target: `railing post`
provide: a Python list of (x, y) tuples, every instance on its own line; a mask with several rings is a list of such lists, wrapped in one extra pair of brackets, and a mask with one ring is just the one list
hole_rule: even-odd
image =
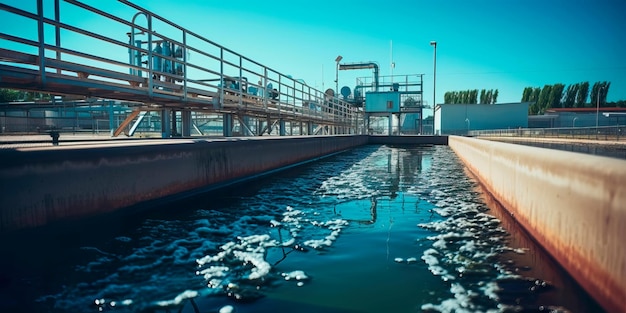
[(243, 79), (242, 62), (242, 58), (243, 57), (239, 56), (239, 79), (238, 77), (239, 82), (238, 86), (240, 87), (238, 89), (239, 93), (238, 106), (242, 106), (243, 102)]
[(154, 86), (153, 77), (154, 77), (153, 58), (154, 58), (152, 44), (153, 46), (152, 39), (152, 16), (149, 14), (146, 15), (148, 30), (148, 78), (147, 76), (148, 84), (148, 94), (151, 99), (153, 96), (153, 90)]
[(260, 87), (263, 91), (263, 106), (267, 111), (268, 105), (268, 93), (270, 92), (272, 92), (267, 90), (268, 80), (268, 76), (267, 67), (264, 67), (264, 77)]
[(183, 34), (183, 47), (182, 51), (183, 65), (183, 97), (186, 102), (188, 100), (187, 87), (187, 50), (187, 33), (185, 29), (182, 30)]
[(43, 0), (37, 0), (37, 5), (38, 27), (38, 41), (39, 69), (41, 82), (42, 86), (46, 86), (45, 61), (45, 51), (44, 28), (44, 23)]
[[(57, 23), (60, 23), (60, 7), (59, 0), (55, 0), (54, 6), (55, 14), (55, 21), (58, 25), (55, 25), (55, 42), (57, 50), (56, 53), (56, 59), (59, 60), (61, 59), (61, 53), (59, 49), (61, 45), (60, 34), (60, 28)], [(57, 68), (57, 74), (61, 74), (61, 69)]]
[(224, 87), (225, 89), (224, 82), (224, 48), (220, 46), (220, 87), (221, 85), (220, 92), (219, 107), (223, 109), (224, 103)]

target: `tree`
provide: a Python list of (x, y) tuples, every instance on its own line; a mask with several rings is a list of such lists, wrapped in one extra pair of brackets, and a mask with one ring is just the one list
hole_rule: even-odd
[(474, 104), (478, 103), (478, 90), (476, 89), (470, 91), (469, 103), (473, 103)]
[(15, 90), (3, 88), (0, 88), (0, 103), (8, 102), (12, 102), (18, 100), (19, 98), (19, 92)]
[(576, 84), (571, 84), (568, 86), (562, 99), (563, 107), (568, 108), (573, 108), (576, 100), (576, 96), (578, 92), (579, 85), (578, 83)]
[(537, 115), (538, 114), (543, 114), (548, 106), (549, 101), (550, 103), (550, 94), (552, 89), (552, 85), (544, 85), (544, 86), (541, 90), (541, 92), (537, 101), (538, 109)]
[(579, 83), (579, 87), (575, 102), (575, 107), (580, 108), (584, 107), (587, 100), (588, 95), (589, 91), (589, 82), (581, 82), (583, 83)]
[(547, 108), (557, 108), (562, 107), (561, 104), (561, 100), (563, 95), (563, 91), (565, 87), (565, 85), (560, 83), (558, 83), (553, 85), (552, 86), (550, 90), (549, 98), (546, 109)]
[(539, 87), (535, 87), (537, 88), (534, 88), (530, 99), (529, 101), (537, 102), (539, 99), (540, 94), (542, 89)]
[(532, 92), (533, 88), (531, 87), (525, 87), (523, 91), (522, 98), (521, 97), (521, 102), (529, 102)]
[(473, 104), (477, 103), (478, 89), (473, 90), (455, 91), (446, 92), (444, 95), (444, 104)]
[(490, 103), (494, 104), (497, 103), (497, 98), (499, 93), (498, 89), (495, 89), (494, 93), (493, 94), (492, 102)]
[(610, 82), (605, 81), (603, 82), (598, 82), (594, 83), (594, 84), (591, 91), (591, 96), (590, 101), (593, 107), (594, 106), (595, 106), (599, 100), (599, 105), (603, 107), (606, 106), (606, 99), (610, 85)]

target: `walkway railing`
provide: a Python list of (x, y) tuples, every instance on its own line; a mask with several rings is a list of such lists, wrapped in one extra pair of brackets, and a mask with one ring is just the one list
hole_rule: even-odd
[(357, 111), (350, 104), (309, 86), (302, 82), (248, 58), (178, 25), (129, 1), (107, 2), (108, 12), (75, 0), (59, 0), (49, 1), (37, 0), (35, 5), (29, 1), (12, 5), (0, 3), (0, 16), (5, 24), (0, 29), (0, 87), (40, 91), (55, 94), (67, 94), (135, 102), (152, 109), (159, 107), (181, 108), (264, 117), (273, 116), (285, 119), (312, 121), (333, 125), (349, 126), (354, 124)]
[(471, 136), (511, 137), (524, 137), (547, 138), (581, 139), (592, 140), (625, 141), (626, 126), (602, 126), (600, 127), (581, 127), (559, 128), (539, 128), (509, 129), (487, 130), (475, 130), (467, 132)]

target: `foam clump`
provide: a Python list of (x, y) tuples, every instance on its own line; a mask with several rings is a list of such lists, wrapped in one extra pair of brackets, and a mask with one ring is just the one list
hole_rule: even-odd
[(219, 309), (218, 313), (231, 313), (235, 312), (235, 311), (234, 307), (230, 305), (226, 305)]
[(282, 273), (282, 277), (283, 276), (285, 280), (289, 280), (294, 279), (298, 281), (306, 280), (310, 279), (309, 278), (304, 271), (300, 270), (296, 270), (289, 273)]
[(304, 242), (304, 244), (314, 249), (319, 249), (325, 246), (329, 247), (338, 237), (342, 229), (349, 224), (346, 220), (340, 219), (336, 219), (334, 220), (330, 220), (325, 222), (311, 221), (311, 225), (326, 228), (332, 231), (331, 233), (322, 239), (311, 239)]
[(193, 290), (186, 290), (180, 294), (175, 297), (175, 298), (171, 300), (161, 301), (156, 302), (157, 305), (162, 306), (179, 305), (183, 300), (196, 297), (198, 296), (198, 292)]

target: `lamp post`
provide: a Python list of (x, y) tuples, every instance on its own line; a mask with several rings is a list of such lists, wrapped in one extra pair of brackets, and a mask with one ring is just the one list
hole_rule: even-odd
[(342, 59), (342, 56), (340, 55), (335, 59), (336, 65), (336, 75), (335, 84), (336, 82), (335, 96), (339, 97), (338, 96), (339, 93), (338, 88), (338, 77), (339, 63)]
[(597, 136), (599, 125), (599, 112), (600, 98), (601, 94), (605, 87), (606, 86), (601, 86), (603, 87), (599, 87), (597, 95), (597, 100), (596, 119), (596, 136)]
[(436, 54), (437, 42), (435, 41), (430, 41), (430, 45), (434, 47), (434, 60), (433, 81), (433, 105), (432, 103), (433, 109), (433, 136), (435, 133), (435, 117), (436, 97), (436, 60), (437, 52)]
[(469, 118), (466, 118), (465, 121), (467, 124), (467, 132), (469, 136), (469, 132), (471, 128), (470, 126), (470, 122)]
[(576, 127), (575, 126), (575, 122), (577, 119), (577, 117), (574, 117), (572, 121), (572, 128)]

